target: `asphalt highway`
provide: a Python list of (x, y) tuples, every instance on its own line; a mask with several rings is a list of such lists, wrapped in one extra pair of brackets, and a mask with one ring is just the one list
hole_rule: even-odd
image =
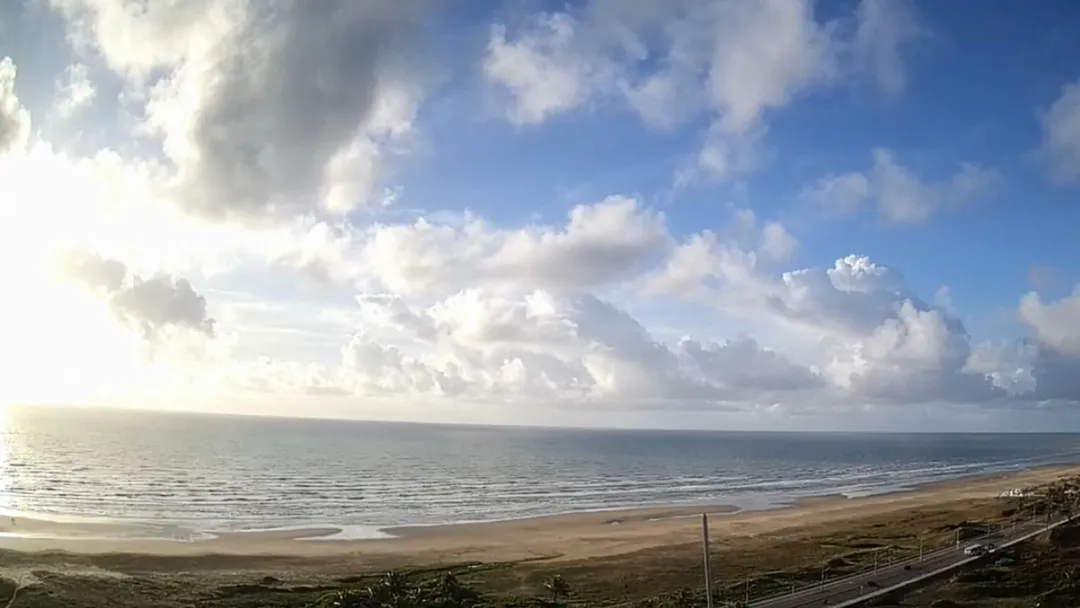
[(956, 564), (972, 556), (965, 554), (963, 549), (977, 543), (993, 543), (998, 546), (1044, 528), (1044, 523), (1027, 523), (1000, 531), (985, 539), (965, 541), (959, 548), (951, 547), (925, 554), (922, 560), (909, 560), (879, 567), (876, 571), (870, 571), (831, 581), (821, 586), (806, 589), (784, 596), (751, 603), (752, 608), (804, 608), (836, 605), (863, 595), (913, 579), (923, 574)]

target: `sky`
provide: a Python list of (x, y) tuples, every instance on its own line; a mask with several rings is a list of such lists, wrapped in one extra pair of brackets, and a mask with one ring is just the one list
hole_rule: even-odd
[(438, 2), (434, 0), (10, 0), (0, 3), (0, 273), (7, 285), (0, 325), (0, 404), (81, 404), (230, 413), (415, 421), (629, 427), (807, 430), (1080, 430), (1080, 4), (1065, 1), (974, 5), (956, 0), (624, 0)]

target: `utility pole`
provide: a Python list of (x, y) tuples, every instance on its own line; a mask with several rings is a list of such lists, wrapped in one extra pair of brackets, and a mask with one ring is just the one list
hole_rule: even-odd
[(713, 602), (709, 543), (709, 538), (708, 517), (707, 513), (702, 513), (702, 520), (703, 546), (703, 560), (707, 608), (713, 608)]
[(955, 542), (956, 548), (960, 548), (960, 527), (956, 528)]
[(748, 607), (750, 603), (750, 579), (747, 578), (745, 581), (745, 603)]
[(919, 559), (920, 563), (923, 559), (924, 553), (923, 547), (924, 549), (924, 540), (920, 535), (919, 542)]
[(878, 570), (879, 560), (879, 555), (880, 551), (879, 549), (875, 549), (874, 554), (874, 566), (873, 570), (876, 572)]

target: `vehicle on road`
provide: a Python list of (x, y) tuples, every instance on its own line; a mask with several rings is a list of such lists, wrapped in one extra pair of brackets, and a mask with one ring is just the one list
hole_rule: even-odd
[(973, 544), (964, 549), (965, 555), (972, 556), (984, 555), (988, 553), (992, 550), (990, 545), (978, 544)]

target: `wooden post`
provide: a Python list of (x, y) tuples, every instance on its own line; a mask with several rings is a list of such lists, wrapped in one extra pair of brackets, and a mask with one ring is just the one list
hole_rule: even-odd
[(709, 540), (708, 518), (707, 513), (702, 513), (702, 520), (703, 546), (703, 560), (707, 608), (713, 608), (713, 602), (710, 559)]

